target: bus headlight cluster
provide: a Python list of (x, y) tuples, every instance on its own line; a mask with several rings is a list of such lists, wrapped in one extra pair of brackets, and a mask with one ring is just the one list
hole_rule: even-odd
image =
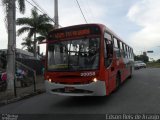
[(49, 82), (52, 82), (52, 79), (48, 79)]
[(93, 82), (97, 82), (97, 78), (95, 78), (94, 77)]

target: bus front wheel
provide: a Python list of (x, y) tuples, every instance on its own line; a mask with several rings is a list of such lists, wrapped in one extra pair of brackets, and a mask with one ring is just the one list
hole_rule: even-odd
[(132, 67), (130, 67), (130, 74), (128, 78), (130, 78), (128, 79), (132, 78)]
[(121, 83), (121, 76), (119, 72), (118, 72), (116, 76), (116, 91), (118, 89)]

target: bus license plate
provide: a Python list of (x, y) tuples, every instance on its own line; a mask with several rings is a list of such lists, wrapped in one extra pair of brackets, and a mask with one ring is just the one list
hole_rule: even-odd
[(75, 90), (75, 88), (73, 87), (66, 87), (64, 88), (65, 92), (71, 92)]

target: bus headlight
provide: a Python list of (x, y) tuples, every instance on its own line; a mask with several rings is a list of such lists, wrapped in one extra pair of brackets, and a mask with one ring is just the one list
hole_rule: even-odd
[(52, 79), (48, 79), (49, 82), (52, 82)]
[(94, 77), (93, 82), (97, 82), (97, 78), (95, 78)]

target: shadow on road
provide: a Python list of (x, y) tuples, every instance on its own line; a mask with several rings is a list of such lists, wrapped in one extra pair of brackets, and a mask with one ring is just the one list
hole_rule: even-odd
[[(62, 100), (62, 101), (57, 102), (56, 106), (59, 107), (81, 107), (88, 106), (86, 107), (94, 106), (98, 106), (106, 104), (112, 97), (112, 95), (108, 96), (96, 96), (80, 97), (67, 97), (67, 98)], [(54, 105), (55, 107), (55, 104)]]

